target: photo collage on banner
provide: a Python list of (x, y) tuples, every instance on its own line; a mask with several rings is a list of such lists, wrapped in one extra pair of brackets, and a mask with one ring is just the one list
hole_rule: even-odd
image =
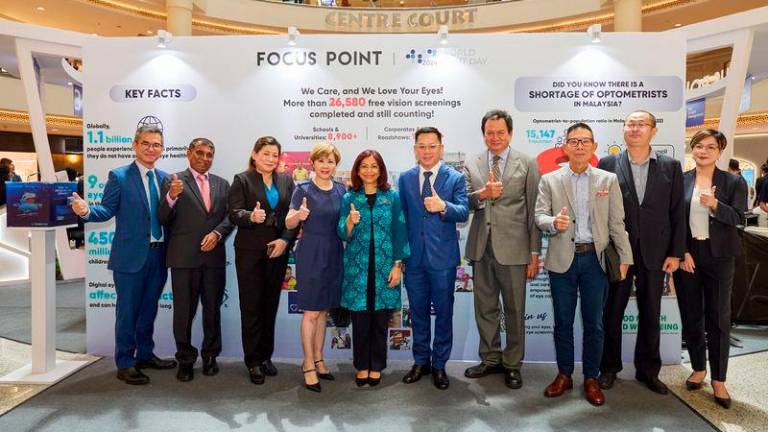
[[(654, 149), (682, 160), (685, 122), (683, 83), (685, 68), (685, 39), (678, 34), (606, 34), (598, 45), (581, 33), (508, 35), (451, 35), (449, 45), (440, 45), (435, 35), (303, 36), (296, 47), (287, 46), (285, 37), (178, 37), (165, 49), (157, 48), (150, 38), (93, 38), (84, 46), (85, 72), (84, 100), (86, 200), (99, 203), (109, 170), (132, 161), (131, 141), (138, 125), (155, 124), (164, 130), (165, 150), (158, 167), (170, 173), (187, 168), (186, 149), (192, 137), (208, 137), (218, 148), (211, 172), (229, 180), (247, 167), (253, 143), (259, 136), (274, 135), (284, 148), (278, 169), (291, 174), (295, 182), (309, 181), (314, 176), (308, 153), (314, 144), (328, 140), (343, 153), (335, 179), (348, 184), (353, 160), (363, 149), (376, 149), (384, 156), (391, 184), (396, 185), (400, 173), (414, 166), (413, 134), (421, 126), (435, 126), (443, 132), (444, 163), (460, 171), (466, 162), (485, 149), (479, 123), (484, 113), (497, 107), (508, 111), (515, 121), (511, 146), (536, 158), (543, 174), (568, 163), (561, 149), (566, 127), (579, 120), (591, 124), (598, 144), (597, 158), (623, 151), (622, 127), (624, 115), (637, 108), (652, 111), (660, 119)], [(92, 354), (113, 354), (115, 293), (111, 273), (106, 268), (115, 221), (87, 225), (87, 264), (87, 348)], [(528, 283), (526, 361), (554, 361), (553, 322), (548, 278), (544, 271)], [(451, 359), (477, 360), (478, 336), (474, 320), (472, 266), (463, 257), (455, 279), (454, 342)], [(294, 297), (303, 288), (296, 283), (295, 259), (291, 257), (284, 278), (276, 328), (276, 357), (300, 357), (299, 325), (301, 314)], [(227, 357), (241, 357), (240, 320), (232, 234), (227, 241), (227, 286), (222, 312), (223, 354)], [(390, 315), (387, 345), (391, 359), (411, 359), (411, 318), (405, 286), (401, 284), (403, 306)], [(664, 297), (662, 304), (662, 355), (664, 363), (679, 363), (680, 336), (679, 315), (674, 297)], [(329, 358), (351, 358), (351, 328), (348, 312), (329, 313), (327, 341)], [(155, 334), (158, 355), (171, 355), (175, 350), (172, 332), (172, 294), (169, 280), (160, 302)], [(624, 360), (630, 360), (638, 315), (632, 300), (625, 316)], [(459, 224), (460, 247), (463, 252), (469, 224)], [(576, 354), (579, 358), (581, 329), (576, 325)], [(200, 325), (194, 326), (193, 340), (202, 339)]]

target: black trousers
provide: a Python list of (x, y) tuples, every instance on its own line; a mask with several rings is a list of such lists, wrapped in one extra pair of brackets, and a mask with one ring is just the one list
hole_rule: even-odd
[(386, 368), (387, 356), (387, 330), (389, 315), (389, 311), (385, 310), (378, 310), (374, 311), (351, 311), (351, 319), (353, 327), (353, 364), (356, 370), (382, 371)]
[(635, 265), (631, 266), (625, 280), (615, 284), (611, 284), (603, 315), (604, 331), (604, 341), (603, 354), (600, 367), (600, 372), (617, 373), (623, 369), (621, 354), (622, 350), (622, 328), (624, 313), (631, 294), (633, 279), (636, 287), (636, 299), (638, 310), (638, 327), (634, 357), (634, 362), (637, 377), (650, 378), (657, 377), (661, 367), (660, 344), (660, 319), (661, 299), (663, 294), (665, 273), (660, 268), (651, 270), (646, 268), (640, 253), (635, 253), (636, 260)]
[(274, 350), (274, 336), (277, 310), (279, 305), (281, 286), (285, 273), (288, 259), (287, 254), (275, 259), (268, 259), (264, 253), (236, 248), (235, 261), (237, 275), (241, 318), (241, 330), (245, 364), (249, 369), (271, 358)]
[(675, 274), (675, 285), (677, 292), (677, 299), (681, 315), (683, 337), (686, 342), (694, 371), (706, 371), (707, 350), (708, 350), (711, 373), (711, 379), (725, 382), (729, 355), (731, 315), (731, 292), (733, 283), (735, 264), (735, 257), (714, 258), (711, 254), (710, 240), (700, 241), (693, 240), (690, 252), (695, 264), (694, 274), (678, 270)]
[(191, 341), (191, 334), (192, 326), (198, 307), (198, 303), (202, 303), (203, 315), (203, 340), (200, 355), (204, 357), (215, 357), (219, 355), (222, 348), (221, 335), (221, 321), (220, 308), (222, 303), (226, 280), (224, 267), (202, 267), (198, 268), (171, 268), (173, 299), (173, 330), (177, 348), (176, 357), (179, 363), (193, 363), (197, 360), (198, 351)]

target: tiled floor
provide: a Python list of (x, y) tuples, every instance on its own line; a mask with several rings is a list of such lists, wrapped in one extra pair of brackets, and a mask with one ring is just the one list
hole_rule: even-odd
[[(0, 377), (21, 367), (30, 362), (31, 354), (31, 349), (29, 345), (5, 339), (0, 338)], [(51, 385), (30, 385), (0, 384), (0, 415), (29, 399), (49, 387)], [(92, 362), (100, 358), (86, 354), (77, 354), (62, 352), (57, 352), (57, 358), (65, 360), (82, 360)]]
[(731, 409), (725, 410), (714, 403), (711, 385), (707, 376), (705, 387), (697, 391), (688, 391), (685, 387), (685, 381), (692, 371), (689, 363), (663, 367), (660, 377), (674, 393), (694, 410), (722, 431), (731, 432), (763, 432), (768, 430), (768, 375), (766, 371), (768, 364), (768, 351), (732, 357), (729, 361), (727, 387), (733, 401)]

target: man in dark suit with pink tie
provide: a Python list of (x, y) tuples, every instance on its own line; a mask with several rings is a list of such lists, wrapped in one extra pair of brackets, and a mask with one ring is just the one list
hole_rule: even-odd
[(228, 201), (229, 183), (221, 177), (209, 173), (214, 158), (215, 148), (213, 142), (205, 138), (194, 138), (190, 144), (187, 153), (190, 168), (166, 177), (162, 187), (158, 218), (168, 229), (168, 250), (165, 264), (171, 268), (174, 312), (173, 317), (173, 329), (177, 348), (176, 357), (179, 363), (177, 378), (181, 381), (193, 380), (193, 367), (199, 352), (191, 342), (191, 328), (199, 303), (203, 305), (203, 340), (200, 354), (203, 362), (203, 375), (214, 375), (219, 371), (216, 359), (222, 349), (220, 308), (222, 303), (225, 285), (225, 270), (226, 258), (224, 241), (234, 228), (228, 218)]

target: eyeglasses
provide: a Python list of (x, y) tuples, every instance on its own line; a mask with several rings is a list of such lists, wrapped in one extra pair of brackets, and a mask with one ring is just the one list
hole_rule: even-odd
[(572, 138), (566, 140), (566, 144), (572, 147), (577, 147), (580, 145), (585, 146), (589, 145), (593, 143), (593, 139), (591, 138), (584, 138), (582, 139)]
[(692, 150), (697, 151), (704, 151), (712, 153), (718, 151), (720, 147), (713, 145), (709, 145), (707, 146), (699, 144), (697, 144), (693, 146)]
[(646, 123), (627, 123), (623, 126), (627, 129), (644, 129), (649, 128), (652, 126), (650, 124)]
[(151, 148), (151, 149), (156, 150), (160, 150), (164, 147), (162, 143), (151, 143), (147, 141), (140, 141), (139, 146), (143, 149), (147, 150)]

